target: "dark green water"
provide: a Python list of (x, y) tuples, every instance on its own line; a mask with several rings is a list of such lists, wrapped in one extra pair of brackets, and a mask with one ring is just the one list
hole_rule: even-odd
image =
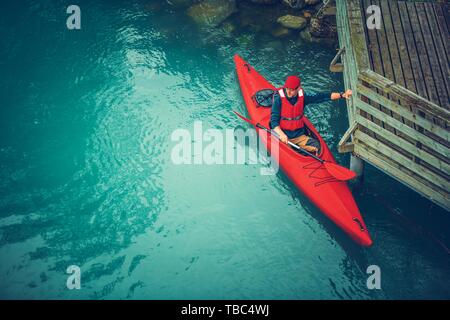
[[(206, 128), (233, 128), (242, 125), (231, 110), (245, 110), (234, 71), (232, 55), (238, 52), (275, 84), (281, 84), (287, 73), (300, 72), (307, 90), (342, 90), (342, 76), (328, 73), (328, 66), (335, 53), (333, 46), (305, 43), (293, 36), (278, 42), (264, 32), (240, 29), (231, 34), (221, 30), (199, 31), (184, 13), (154, 1), (78, 1), (82, 14), (82, 31), (69, 31), (66, 27), (66, 1), (8, 1), (1, 4), (0, 35), (0, 225), (0, 298), (124, 299), (129, 298), (175, 299), (192, 298), (311, 299), (450, 298), (449, 256), (426, 231), (448, 246), (450, 221), (448, 213), (369, 166), (364, 186), (354, 193), (374, 241), (374, 247), (367, 249), (357, 247), (302, 196), (283, 175), (260, 176), (260, 165), (230, 166), (175, 166), (170, 157), (172, 132), (178, 128), (192, 129), (194, 122), (201, 120)], [(316, 125), (341, 163), (348, 164), (348, 156), (337, 154), (336, 146), (347, 126), (345, 103), (327, 103), (308, 108), (307, 115)], [(368, 291), (366, 267), (377, 264), (381, 269), (381, 290)], [(68, 290), (66, 268), (77, 264), (81, 269), (81, 290)]]

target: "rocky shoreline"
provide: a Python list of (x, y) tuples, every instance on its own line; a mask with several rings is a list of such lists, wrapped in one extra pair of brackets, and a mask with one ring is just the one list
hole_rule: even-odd
[(183, 9), (190, 18), (201, 28), (220, 28), (232, 34), (238, 28), (247, 28), (254, 32), (262, 32), (270, 34), (273, 38), (282, 38), (290, 36), (299, 37), (306, 41), (335, 43), (337, 39), (336, 16), (336, 8), (335, 1), (309, 0), (168, 0), (169, 5), (177, 9)]

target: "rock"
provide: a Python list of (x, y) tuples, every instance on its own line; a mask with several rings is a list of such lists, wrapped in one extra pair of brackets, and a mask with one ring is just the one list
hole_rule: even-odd
[(276, 21), (284, 27), (289, 29), (300, 30), (304, 29), (307, 25), (307, 21), (308, 20), (303, 17), (299, 16), (287, 15), (281, 17)]
[(304, 40), (305, 41), (313, 43), (319, 43), (330, 44), (335, 44), (335, 40), (337, 39), (329, 38), (322, 38), (314, 37), (309, 29), (304, 29), (300, 34), (300, 38)]
[(282, 27), (279, 27), (272, 30), (271, 33), (274, 37), (280, 38), (288, 36), (290, 34), (290, 30), (286, 28)]
[(306, 0), (283, 0), (283, 3), (288, 6), (294, 9), (303, 9), (306, 5)]
[(300, 34), (300, 36), (302, 39), (307, 41), (310, 42), (312, 41), (312, 37), (310, 31), (305, 29), (306, 30), (303, 30)]
[(336, 16), (337, 10), (335, 6), (327, 6), (324, 10), (322, 14), (324, 16)]
[(308, 5), (313, 6), (318, 4), (322, 2), (322, 0), (305, 0), (305, 4)]
[(200, 3), (191, 6), (188, 10), (188, 15), (198, 24), (202, 26), (211, 27), (217, 26), (234, 13), (236, 9), (236, 5), (234, 0), (205, 0)]

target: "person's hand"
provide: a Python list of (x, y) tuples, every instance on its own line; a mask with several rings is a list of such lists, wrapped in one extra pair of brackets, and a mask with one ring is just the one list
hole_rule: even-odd
[(286, 134), (282, 131), (280, 127), (279, 126), (273, 129), (273, 130), (277, 135), (280, 141), (286, 144), (287, 144), (289, 140)]
[(286, 134), (282, 132), (281, 133), (280, 135), (279, 133), (279, 137), (280, 141), (286, 144), (287, 144), (289, 140)]
[(349, 99), (352, 97), (352, 90), (348, 89), (350, 90), (347, 90), (343, 95), (342, 93), (342, 97), (348, 100)]

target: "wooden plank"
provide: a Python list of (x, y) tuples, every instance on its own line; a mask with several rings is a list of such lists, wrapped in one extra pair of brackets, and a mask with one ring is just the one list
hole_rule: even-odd
[[(376, 33), (373, 31), (369, 31), (365, 26), (364, 32), (366, 39), (366, 46), (368, 54), (369, 60), (369, 67), (376, 72), (382, 72), (382, 67), (381, 56), (379, 52), (378, 41), (377, 43)], [(367, 21), (366, 9), (372, 5), (371, 0), (362, 0), (361, 2), (363, 11), (363, 15), (364, 21)], [(381, 106), (375, 106), (377, 107), (381, 110)], [(380, 125), (384, 126), (381, 122)], [(369, 115), (366, 116), (370, 117)]]
[[(398, 7), (398, 1), (388, 1), (393, 27), (393, 32), (396, 39), (401, 68), (403, 75), (403, 81), (396, 81), (400, 84), (404, 86), (409, 90), (413, 92), (417, 92), (417, 88), (415, 82), (409, 54), (406, 42), (402, 23)], [(414, 122), (411, 122), (409, 118), (404, 118), (404, 122), (411, 127), (415, 127)], [(411, 111), (414, 109), (410, 106), (406, 107)], [(403, 103), (399, 102), (400, 106)]]
[(427, 89), (428, 95), (428, 99), (434, 103), (439, 105), (440, 103), (434, 81), (433, 75), (431, 69), (430, 63), (428, 57), (428, 50), (425, 43), (420, 24), (419, 18), (416, 11), (416, 6), (414, 2), (407, 2), (406, 5), (407, 6), (412, 28), (416, 46), (424, 78), (421, 80), (425, 82), (425, 86)]
[(419, 18), (420, 26), (424, 40), (425, 45), (427, 53), (435, 88), (437, 92), (437, 100), (442, 107), (447, 108), (448, 101), (449, 97), (447, 93), (447, 89), (443, 77), (440, 64), (442, 64), (438, 56), (436, 51), (436, 47), (433, 38), (433, 33), (430, 27), (427, 15), (425, 8), (424, 3), (416, 3), (415, 5), (417, 14)]
[(343, 47), (341, 47), (331, 62), (329, 68), (330, 72), (337, 73), (341, 73), (345, 70), (344, 69), (342, 62), (342, 58), (340, 63), (338, 63), (338, 61), (341, 57), (344, 51), (345, 51)]
[[(344, 81), (346, 88), (349, 88), (353, 90), (356, 90), (354, 86), (357, 82), (357, 72), (356, 63), (354, 60), (354, 56), (353, 49), (351, 43), (348, 22), (347, 4), (346, 0), (336, 0), (337, 8), (336, 18), (337, 22), (337, 26), (339, 37), (340, 48), (345, 48), (345, 52), (342, 57), (342, 59), (344, 66)], [(347, 111), (349, 122), (353, 122), (354, 112), (355, 114), (355, 110), (352, 99), (346, 101), (347, 105)]]
[(376, 140), (368, 135), (357, 129), (354, 136), (355, 140), (357, 140), (355, 148), (359, 143), (361, 141), (372, 148), (376, 150), (380, 153), (393, 160), (397, 162), (402, 166), (414, 172), (418, 175), (445, 191), (450, 189), (450, 182), (446, 179), (438, 175), (410, 159), (406, 157), (397, 151)]
[[(403, 61), (400, 57), (398, 41), (404, 38), (402, 29), (397, 35), (395, 30), (393, 20), (391, 16), (391, 8), (387, 0), (380, 0), (381, 10), (383, 18), (386, 34), (386, 38), (387, 48), (389, 52), (390, 58), (390, 64), (392, 68), (393, 74), (391, 79), (395, 82), (402, 86), (406, 86), (403, 70), (402, 61)], [(405, 123), (405, 119), (395, 113), (391, 112), (391, 116)], [(399, 134), (403, 139), (408, 139), (408, 136), (403, 136)], [(409, 122), (408, 125), (415, 126)], [(405, 62), (410, 60), (409, 59), (405, 59)]]
[(443, 171), (446, 175), (450, 175), (450, 165), (447, 163), (421, 149), (418, 149), (414, 144), (402, 139), (390, 132), (380, 127), (374, 123), (363, 117), (357, 115), (356, 119), (358, 123), (381, 136), (394, 145), (400, 148), (409, 153), (412, 157), (416, 157), (425, 162), (429, 164), (439, 171)]
[[(449, 109), (448, 102), (450, 91), (450, 66), (449, 61), (441, 33), (432, 3), (424, 3), (425, 10), (427, 15), (431, 31), (431, 36), (433, 40), (438, 58), (439, 62), (440, 70), (442, 74), (443, 85), (445, 89), (447, 98), (446, 105), (441, 105), (445, 108)], [(445, 37), (447, 42), (450, 42), (450, 36), (447, 34)]]
[(362, 72), (359, 75), (360, 80), (366, 82), (370, 85), (378, 89), (381, 89), (399, 99), (408, 105), (413, 105), (417, 108), (421, 110), (425, 113), (429, 115), (440, 119), (447, 123), (450, 121), (450, 112), (447, 110), (424, 98), (410, 91), (403, 87), (396, 84), (390, 80), (385, 78), (374, 72), (370, 70)]
[(356, 106), (357, 107), (370, 114), (374, 117), (379, 119), (383, 119), (387, 123), (392, 126), (397, 128), (397, 130), (407, 135), (413, 139), (433, 149), (445, 157), (450, 159), (450, 149), (434, 140), (424, 135), (412, 128), (401, 122), (396, 119), (390, 117), (386, 114), (380, 111), (366, 103), (358, 99)]
[[(418, 56), (413, 42), (412, 31), (410, 24), (409, 17), (407, 14), (406, 6), (403, 6), (403, 19), (398, 5), (398, 1), (391, 1), (390, 4), (392, 18), (394, 22), (394, 32), (397, 36), (397, 40), (401, 58), (402, 67), (404, 71), (404, 86), (409, 90), (416, 93), (421, 91), (426, 97), (426, 91), (423, 83), (420, 79), (417, 86), (414, 74), (413, 63), (419, 64)], [(408, 108), (412, 111), (416, 110), (414, 106), (409, 105)], [(410, 46), (408, 48), (407, 39), (408, 38)], [(411, 126), (411, 123), (407, 122), (406, 123)], [(412, 48), (412, 52), (408, 51)], [(415, 123), (412, 127), (416, 127)], [(416, 147), (420, 148), (420, 144)]]
[(442, 39), (446, 53), (447, 58), (450, 54), (450, 34), (447, 23), (445, 18), (446, 14), (444, 13), (445, 11), (442, 4), (438, 3), (433, 3), (433, 7), (435, 12), (436, 20), (437, 18), (438, 26), (440, 31), (440, 35)]
[(381, 8), (382, 16), (382, 28), (378, 30), (369, 30), (369, 34), (374, 34), (376, 37), (376, 41), (374, 38), (374, 42), (378, 47), (378, 51), (381, 57), (381, 66), (374, 66), (378, 69), (374, 71), (386, 77), (391, 80), (395, 81), (394, 75), (392, 67), (390, 54), (389, 50), (389, 46), (387, 42), (386, 25), (385, 16), (384, 18), (383, 10), (381, 6), (380, 0), (372, 0), (372, 4), (377, 6)]
[[(428, 16), (432, 25), (434, 20), (437, 24), (437, 28), (435, 27), (432, 33), (432, 36), (437, 46), (438, 51), (440, 42), (444, 48), (439, 50), (443, 53), (440, 54), (440, 63), (442, 70), (445, 83), (445, 86), (447, 90), (447, 94), (449, 94), (448, 89), (449, 85), (448, 83), (450, 75), (448, 56), (448, 52), (447, 47), (450, 42), (450, 35), (445, 21), (443, 21), (444, 26), (440, 26), (438, 16), (436, 12), (434, 4), (426, 3), (425, 5), (426, 11), (429, 7), (428, 13), (430, 14)], [(448, 101), (444, 107), (448, 110), (450, 107)], [(439, 119), (435, 121), (443, 125)], [(440, 29), (445, 28), (445, 33)], [(442, 4), (435, 4), (440, 6)]]
[(440, 2), (442, 11), (444, 15), (446, 23), (447, 29), (450, 29), (450, 5), (448, 2), (448, 0), (437, 0)]
[(358, 94), (365, 96), (371, 100), (383, 105), (387, 108), (400, 115), (405, 118), (446, 141), (450, 141), (450, 131), (443, 128), (435, 124), (427, 119), (417, 115), (408, 109), (404, 106), (401, 106), (390, 100), (380, 95), (368, 88), (360, 84), (357, 87)]
[[(386, 63), (389, 64), (389, 69), (391, 74), (388, 78), (401, 85), (405, 86), (405, 83), (403, 75), (402, 64), (400, 57), (397, 43), (397, 39), (391, 16), (390, 7), (387, 0), (380, 0), (381, 11), (385, 30), (385, 41), (382, 42), (386, 47), (387, 52), (389, 55), (389, 61)], [(402, 33), (398, 35), (404, 36)]]
[[(383, 60), (383, 56), (381, 52), (381, 48), (379, 44), (378, 35), (378, 30), (369, 30), (366, 25), (365, 30), (366, 35), (367, 47), (369, 52), (370, 62), (371, 69), (375, 72), (379, 74), (384, 76), (385, 74)], [(363, 8), (367, 9), (370, 5), (377, 5), (376, 1), (367, 0), (363, 0)], [(389, 130), (394, 131), (393, 129), (386, 125), (382, 122), (378, 123), (383, 127)], [(388, 111), (380, 105), (374, 104), (378, 109), (384, 112)], [(377, 88), (377, 93), (383, 94), (383, 89)], [(380, 121), (377, 119), (370, 119), (373, 121)], [(367, 16), (365, 16), (365, 20), (367, 21)], [(369, 117), (371, 115), (366, 115)], [(373, 136), (376, 137), (376, 134)]]
[(410, 19), (409, 17), (408, 10), (404, 1), (400, 1), (398, 4), (399, 13), (401, 20), (403, 31), (408, 52), (410, 58), (413, 75), (414, 80), (416, 88), (415, 93), (429, 100), (429, 96), (423, 80), (424, 77), (415, 43), (415, 41)]
[[(386, 21), (386, 17), (389, 12), (383, 11), (382, 4), (383, 0), (372, 0), (372, 4), (373, 4), (381, 8), (381, 29), (374, 31), (376, 35), (382, 66), (377, 68), (379, 69), (374, 71), (387, 78), (395, 82), (394, 70), (392, 64), (391, 54), (388, 41), (388, 31), (391, 32), (390, 30), (386, 30), (387, 25)], [(390, 111), (381, 106), (380, 109), (384, 112), (389, 113)], [(384, 127), (389, 130), (395, 133), (395, 128)], [(381, 92), (389, 98), (389, 94), (386, 94), (382, 89)]]
[(392, 19), (393, 25), (394, 34), (396, 38), (400, 60), (400, 64), (403, 72), (403, 83), (397, 82), (406, 87), (409, 91), (417, 92), (417, 88), (415, 82), (409, 54), (403, 29), (402, 21), (400, 15), (397, 1), (389, 1), (390, 11)]
[(354, 153), (361, 158), (395, 179), (447, 210), (450, 211), (450, 201), (448, 193), (443, 192), (435, 187), (427, 181), (418, 176), (406, 168), (403, 168), (393, 161), (385, 157), (362, 143), (355, 145)]
[[(366, 27), (365, 29), (367, 37), (366, 42), (367, 40), (367, 45), (370, 61), (370, 66), (372, 70), (380, 74), (384, 75), (383, 64), (381, 59), (381, 55), (380, 48), (378, 44), (377, 31), (375, 30), (370, 30)], [(363, 0), (363, 8), (367, 8), (372, 5), (372, 0)], [(365, 20), (368, 18), (365, 14)]]
[(346, 143), (338, 145), (338, 149), (339, 153), (345, 154), (346, 153), (352, 153), (354, 150), (354, 144), (353, 142), (349, 142), (347, 143)]
[(347, 0), (348, 10), (348, 16), (350, 37), (358, 70), (364, 70), (370, 67), (369, 59), (366, 40), (364, 33), (364, 29), (366, 25), (364, 15), (361, 11), (361, 0)]
[(348, 141), (353, 134), (354, 132), (357, 128), (358, 124), (354, 121), (349, 128), (345, 133), (341, 139), (338, 144), (338, 149), (340, 153), (346, 153), (353, 152), (354, 148), (354, 143)]

